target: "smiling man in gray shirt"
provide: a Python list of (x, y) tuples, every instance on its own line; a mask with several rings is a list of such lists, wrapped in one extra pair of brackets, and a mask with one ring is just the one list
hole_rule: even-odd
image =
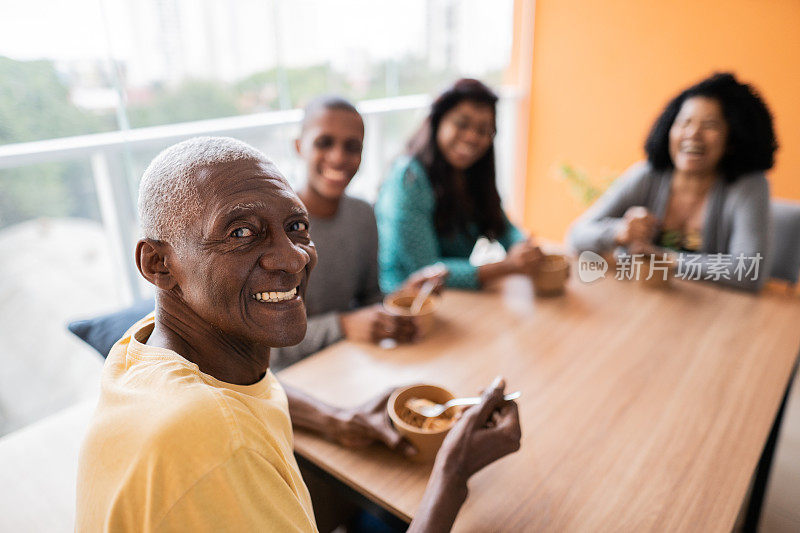
[[(340, 97), (324, 96), (314, 100), (306, 107), (300, 135), (295, 144), (297, 152), (306, 164), (306, 184), (299, 194), (310, 214), (310, 233), (318, 251), (319, 261), (307, 289), (308, 328), (304, 339), (299, 345), (273, 350), (271, 368), (279, 370), (343, 338), (359, 342), (378, 342), (386, 338), (406, 343), (414, 339), (416, 328), (413, 320), (388, 314), (380, 304), (383, 298), (378, 281), (378, 237), (376, 221), (372, 207), (367, 202), (345, 195), (345, 189), (359, 168), (364, 136), (363, 120), (353, 105)], [(403, 288), (407, 290), (417, 290), (427, 279), (435, 279), (441, 285), (447, 272), (438, 272), (413, 274)]]

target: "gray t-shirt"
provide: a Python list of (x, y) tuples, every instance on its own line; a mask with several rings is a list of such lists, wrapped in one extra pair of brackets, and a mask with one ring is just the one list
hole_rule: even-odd
[[(711, 269), (720, 269), (711, 254), (729, 254), (734, 257), (753, 257), (758, 254), (762, 256), (756, 280), (746, 277), (740, 281), (734, 272), (735, 261), (726, 267), (727, 279), (721, 278), (717, 282), (742, 289), (755, 291), (761, 288), (769, 274), (770, 261), (769, 250), (770, 218), (769, 185), (763, 173), (757, 172), (741, 176), (731, 184), (719, 179), (711, 189), (704, 220), (701, 255), (698, 264), (701, 278), (705, 278)], [(620, 227), (625, 210), (633, 206), (643, 206), (663, 221), (669, 201), (672, 172), (667, 171), (655, 171), (647, 162), (632, 165), (569, 229), (568, 242), (577, 251), (589, 250), (601, 253), (615, 249), (615, 237)]]
[(339, 313), (380, 302), (382, 297), (378, 282), (378, 267), (377, 263), (378, 243), (377, 227), (373, 209), (367, 202), (347, 196), (342, 196), (336, 215), (330, 218), (310, 217), (310, 234), (318, 252), (318, 262), (311, 274), (306, 294), (308, 326), (304, 340), (296, 346), (272, 350), (270, 368), (274, 371), (278, 371), (339, 340), (342, 336), (339, 319)]

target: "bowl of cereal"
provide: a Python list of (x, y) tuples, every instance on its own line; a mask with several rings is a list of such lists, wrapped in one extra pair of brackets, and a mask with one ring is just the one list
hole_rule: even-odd
[(435, 324), (435, 312), (439, 305), (439, 297), (435, 295), (429, 295), (424, 301), (419, 312), (415, 314), (412, 310), (412, 305), (416, 296), (416, 293), (405, 291), (399, 291), (386, 296), (383, 303), (384, 308), (387, 312), (396, 316), (411, 317), (417, 329), (418, 339), (426, 336), (433, 328)]
[(412, 408), (416, 405), (429, 405), (433, 403), (442, 404), (454, 398), (453, 394), (446, 389), (434, 385), (418, 384), (396, 389), (390, 397), (387, 406), (389, 416), (396, 430), (417, 449), (418, 453), (412, 458), (416, 461), (423, 462), (433, 461), (446, 435), (457, 419), (460, 413), (460, 408), (451, 408), (435, 418), (426, 417), (418, 413)]

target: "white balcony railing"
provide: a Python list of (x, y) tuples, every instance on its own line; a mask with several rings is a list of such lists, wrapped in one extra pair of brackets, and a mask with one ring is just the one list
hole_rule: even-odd
[[(123, 291), (123, 299), (129, 302), (142, 296), (140, 277), (131, 258), (132, 243), (137, 239), (135, 200), (130, 179), (111, 164), (112, 159), (127, 154), (160, 150), (176, 142), (198, 135), (223, 135), (241, 138), (263, 149), (262, 143), (252, 141), (275, 129), (296, 125), (302, 119), (302, 110), (296, 109), (200, 121), (0, 146), (0, 169), (50, 162), (89, 160), (98, 198), (103, 224), (110, 242)], [(366, 122), (365, 151), (361, 170), (351, 186), (352, 194), (374, 200), (380, 180), (392, 158), (400, 152), (403, 142), (412, 131), (393, 131), (390, 139), (386, 127), (388, 116), (415, 113), (421, 119), (431, 100), (427, 94), (362, 101), (357, 105)], [(506, 200), (512, 189), (512, 172), (519, 93), (515, 88), (504, 88), (501, 92), (496, 143), (499, 190)], [(265, 150), (283, 170), (297, 165), (291, 159), (291, 136), (287, 135), (277, 155)]]

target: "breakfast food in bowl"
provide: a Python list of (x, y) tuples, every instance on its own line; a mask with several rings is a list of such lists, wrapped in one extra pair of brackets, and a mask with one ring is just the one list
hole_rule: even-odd
[(440, 431), (445, 429), (449, 429), (460, 416), (461, 410), (454, 407), (447, 410), (438, 416), (434, 417), (430, 417), (420, 414), (420, 411), (426, 407), (434, 406), (438, 403), (422, 398), (410, 398), (405, 403), (400, 412), (400, 418), (408, 424), (426, 431)]
[(387, 406), (389, 416), (396, 430), (419, 451), (413, 460), (423, 462), (433, 460), (446, 435), (457, 419), (459, 409), (450, 409), (438, 417), (433, 418), (425, 417), (412, 409), (417, 401), (416, 406), (438, 403), (444, 403), (454, 398), (453, 394), (446, 389), (435, 385), (420, 384), (399, 388), (390, 396)]

